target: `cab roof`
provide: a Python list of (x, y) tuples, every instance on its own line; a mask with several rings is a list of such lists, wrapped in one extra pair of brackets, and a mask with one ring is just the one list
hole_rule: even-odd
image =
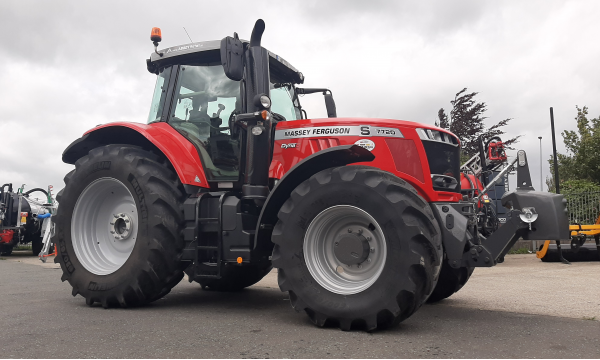
[[(212, 40), (214, 41), (195, 42), (166, 48), (158, 51), (162, 56), (153, 51), (150, 55), (150, 59), (148, 59), (148, 70), (154, 74), (158, 68), (195, 59), (199, 59), (208, 63), (220, 63), (220, 50), (221, 40)], [(284, 59), (275, 53), (268, 51), (269, 57), (269, 64), (271, 71), (271, 76), (277, 78), (272, 82), (279, 83), (289, 83), (302, 84), (304, 81), (304, 75)], [(249, 41), (241, 40), (245, 44), (249, 44)]]

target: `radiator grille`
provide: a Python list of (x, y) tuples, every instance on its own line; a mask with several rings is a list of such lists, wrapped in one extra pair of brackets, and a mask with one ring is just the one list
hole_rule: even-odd
[(395, 165), (397, 171), (404, 173), (413, 177), (424, 183), (423, 167), (414, 141), (410, 139), (398, 139), (386, 138), (385, 140), (391, 152)]

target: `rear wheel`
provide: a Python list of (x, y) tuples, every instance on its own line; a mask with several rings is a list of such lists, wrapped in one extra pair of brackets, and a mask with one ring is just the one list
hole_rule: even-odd
[(37, 256), (39, 255), (43, 248), (41, 228), (41, 221), (29, 221), (25, 227), (24, 240), (25, 243), (31, 243), (32, 251), (32, 255)]
[(437, 302), (449, 297), (460, 290), (467, 282), (474, 271), (474, 267), (463, 267), (456, 269), (451, 267), (446, 260), (444, 260), (440, 273), (438, 282), (433, 292), (426, 302), (431, 303)]
[(37, 238), (39, 239), (33, 240), (31, 242), (32, 249), (32, 253), (34, 256), (38, 256), (42, 250), (43, 248), (42, 238)]
[(76, 162), (76, 169), (65, 177), (66, 186), (57, 196), (60, 206), (55, 218), (57, 232), (53, 242), (58, 246), (58, 255), (54, 261), (60, 263), (63, 271), (62, 281), (68, 280), (73, 288), (73, 295), (81, 294), (89, 306), (98, 301), (103, 307), (141, 305), (155, 300), (167, 294), (179, 281), (183, 275), (180, 259), (184, 243), (180, 233), (183, 217), (182, 204), (184, 197), (177, 177), (171, 168), (156, 155), (136, 147), (125, 145), (109, 145), (91, 150), (89, 154)]
[(320, 171), (295, 189), (278, 214), (279, 220), (274, 229), (272, 239), (275, 244), (273, 255), (273, 265), (278, 268), (278, 280), (281, 291), (288, 291), (292, 305), (298, 311), (304, 310), (317, 326), (329, 324), (338, 326), (343, 330), (349, 330), (353, 327), (369, 330), (388, 327), (408, 318), (420, 307), (434, 288), (439, 270), (442, 252), (441, 238), (438, 225), (428, 205), (409, 184), (390, 174), (376, 169), (357, 166), (348, 166)]
[(6, 245), (0, 244), (0, 255), (3, 256), (9, 256), (12, 254), (13, 246), (11, 245)]

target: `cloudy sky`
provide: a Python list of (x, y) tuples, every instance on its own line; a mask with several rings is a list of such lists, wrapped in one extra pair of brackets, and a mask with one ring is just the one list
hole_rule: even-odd
[[(543, 136), (543, 155), (546, 160), (552, 151), (548, 107), (554, 107), (558, 131), (575, 128), (576, 105), (588, 106), (592, 117), (600, 116), (600, 77), (598, 35), (599, 1), (381, 1), (182, 1), (0, 1), (0, 182), (27, 183), (27, 188), (53, 186), (58, 190), (64, 186), (62, 178), (73, 166), (61, 163), (61, 152), (85, 131), (98, 124), (116, 121), (146, 122), (155, 79), (146, 69), (145, 60), (154, 49), (148, 37), (153, 26), (162, 28), (164, 47), (189, 43), (184, 26), (194, 41), (213, 40), (238, 32), (242, 38), (248, 38), (255, 20), (262, 17), (266, 23), (263, 45), (283, 57), (306, 75), (306, 87), (327, 87), (332, 89), (340, 116), (376, 117), (409, 120), (433, 124), (440, 106), (448, 110), (454, 94), (463, 88), (479, 92), (478, 99), (487, 103), (489, 125), (505, 118), (515, 118), (507, 129), (509, 136), (524, 135), (518, 146), (528, 151), (534, 186), (539, 187), (539, 136)], [(303, 98), (310, 118), (322, 117), (326, 114), (321, 97)], [(545, 160), (543, 177), (550, 174)], [(564, 148), (559, 135), (559, 151)]]

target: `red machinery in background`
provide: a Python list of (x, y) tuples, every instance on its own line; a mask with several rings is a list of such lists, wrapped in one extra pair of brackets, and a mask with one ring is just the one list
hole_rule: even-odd
[[(480, 136), (479, 143), (479, 153), (470, 158), (468, 161), (461, 166), (461, 194), (468, 199), (478, 198), (477, 204), (478, 222), (478, 226), (480, 230), (484, 235), (488, 236), (499, 228), (497, 227), (506, 221), (506, 217), (499, 217), (498, 214), (502, 209), (498, 209), (498, 203), (502, 195), (507, 190), (507, 176), (509, 172), (513, 170), (512, 165), (507, 162), (507, 157), (504, 144), (500, 137), (495, 136), (484, 142)], [(500, 194), (496, 194), (495, 186), (503, 182), (505, 183), (504, 191)], [(488, 196), (491, 189), (494, 196)], [(489, 178), (495, 174), (497, 175), (492, 179)]]

